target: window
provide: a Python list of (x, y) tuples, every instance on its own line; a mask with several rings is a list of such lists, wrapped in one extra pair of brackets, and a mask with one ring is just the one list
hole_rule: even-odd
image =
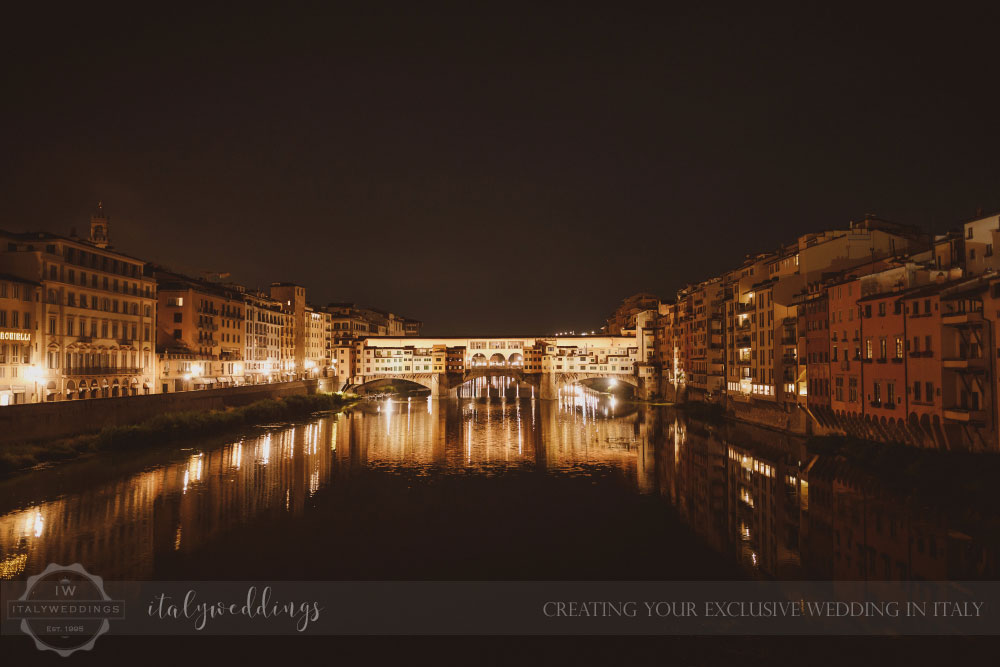
[(896, 337), (896, 355), (895, 355), (897, 359), (903, 359), (903, 349), (904, 345), (902, 337)]
[(969, 250), (969, 258), (970, 260), (974, 260), (976, 256), (975, 250), (974, 248)]
[(973, 230), (971, 226), (967, 229), (967, 239), (972, 239), (973, 237)]
[(880, 359), (885, 360), (887, 357), (887, 342), (885, 338), (880, 338), (879, 345), (880, 343)]
[(878, 312), (879, 316), (885, 316), (886, 312), (886, 306), (885, 302), (880, 302), (878, 305)]
[(886, 389), (887, 403), (891, 408), (895, 403), (895, 387), (894, 383), (887, 383)]
[(925, 382), (925, 394), (927, 402), (933, 403), (934, 389), (932, 382)]
[(917, 402), (921, 401), (921, 384), (919, 381), (915, 381), (913, 385), (913, 400)]
[(865, 343), (866, 347), (866, 352), (865, 357), (868, 359), (872, 359), (873, 353), (872, 343), (871, 338), (867, 338)]

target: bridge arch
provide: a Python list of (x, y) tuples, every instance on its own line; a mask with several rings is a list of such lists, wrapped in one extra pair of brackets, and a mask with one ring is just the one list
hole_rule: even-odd
[(499, 353), (495, 353), (490, 356), (489, 362), (489, 367), (494, 368), (502, 368), (507, 366), (507, 359), (503, 354)]
[(410, 390), (425, 389), (433, 392), (434, 388), (430, 374), (425, 375), (385, 376), (372, 378), (352, 387), (351, 391), (361, 394), (374, 393), (391, 390)]
[(555, 374), (551, 383), (543, 392), (543, 398), (557, 398), (567, 392), (575, 385), (592, 388), (601, 391), (613, 391), (624, 386), (630, 387), (630, 392), (638, 395), (640, 387), (638, 378), (632, 375), (595, 372), (593, 373), (563, 373)]
[(489, 366), (487, 358), (484, 354), (480, 353), (476, 353), (471, 357), (470, 362), (470, 366), (473, 368), (484, 368)]

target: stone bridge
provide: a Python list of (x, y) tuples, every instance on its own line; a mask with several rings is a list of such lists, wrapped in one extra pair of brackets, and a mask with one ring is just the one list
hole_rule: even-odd
[(594, 380), (618, 381), (633, 386), (640, 397), (646, 394), (645, 379), (639, 372), (645, 349), (634, 336), (519, 337), (507, 336), (500, 338), (406, 338), (369, 337), (356, 348), (351, 368), (341, 383), (346, 388), (360, 388), (378, 381), (404, 380), (428, 388), (434, 398), (457, 397), (459, 388), (479, 378), (503, 377), (535, 387), (534, 395), (544, 399), (557, 399), (562, 387)]
[(561, 389), (566, 386), (583, 383), (589, 380), (612, 380), (630, 385), (638, 392), (641, 388), (639, 379), (630, 375), (613, 375), (597, 373), (529, 373), (520, 369), (478, 368), (462, 372), (446, 373), (404, 373), (382, 374), (368, 378), (360, 384), (348, 385), (345, 389), (357, 390), (381, 382), (396, 380), (407, 381), (429, 389), (433, 398), (458, 398), (459, 388), (474, 379), (488, 377), (503, 377), (512, 379), (535, 387), (539, 398), (549, 400), (558, 398)]

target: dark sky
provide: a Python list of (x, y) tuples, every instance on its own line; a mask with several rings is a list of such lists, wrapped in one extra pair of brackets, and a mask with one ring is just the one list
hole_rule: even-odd
[(539, 333), (595, 327), (623, 296), (643, 288), (666, 295), (684, 283), (708, 277), (806, 231), (836, 227), (870, 213), (940, 231), (981, 209), (1000, 209), (1000, 49), (996, 13), (873, 14), (871, 8), (765, 13), (696, 8), (653, 14), (582, 11), (571, 4), (549, 15), (509, 3), (493, 16), (420, 12), (410, 9), (367, 15), (293, 14), (243, 15), (236, 3), (224, 14), (162, 5), (158, 14), (100, 14), (88, 4), (77, 16), (46, 6), (46, 15), (6, 16), (0, 121), (2, 229), (84, 230), (97, 200), (104, 200), (117, 248), (182, 269), (227, 271), (249, 286), (284, 280), (305, 284), (311, 301), (350, 300), (386, 308), (425, 320), (427, 333)]

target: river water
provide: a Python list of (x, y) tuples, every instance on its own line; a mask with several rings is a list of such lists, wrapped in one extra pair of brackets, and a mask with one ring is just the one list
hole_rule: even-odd
[(996, 577), (995, 551), (958, 527), (956, 518), (890, 493), (869, 475), (826, 460), (806, 457), (800, 441), (746, 426), (703, 424), (667, 407), (638, 406), (588, 392), (554, 401), (496, 399), (437, 402), (424, 399), (367, 402), (342, 414), (324, 414), (300, 423), (267, 426), (227, 440), (201, 441), (136, 453), (105, 454), (0, 480), (0, 578), (21, 578), (41, 571), (49, 563), (79, 563), (108, 579), (417, 579), (450, 578), (721, 579), (742, 577), (845, 579), (972, 579)]

